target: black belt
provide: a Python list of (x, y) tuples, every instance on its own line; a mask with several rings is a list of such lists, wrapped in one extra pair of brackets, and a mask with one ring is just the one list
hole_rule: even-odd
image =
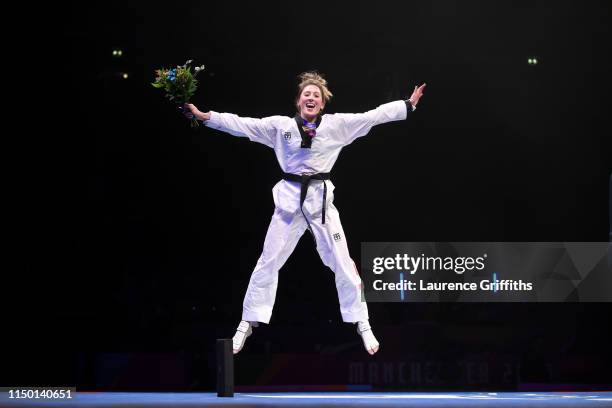
[[(330, 180), (330, 173), (320, 173), (307, 175), (307, 174), (298, 175), (289, 173), (283, 173), (283, 179), (289, 181), (296, 182), (301, 184), (300, 209), (301, 209), (306, 197), (309, 184), (312, 180)], [(326, 196), (327, 194), (327, 187), (325, 181), (324, 184), (323, 200), (322, 209), (322, 224), (325, 224)], [(302, 213), (305, 215), (302, 209)]]

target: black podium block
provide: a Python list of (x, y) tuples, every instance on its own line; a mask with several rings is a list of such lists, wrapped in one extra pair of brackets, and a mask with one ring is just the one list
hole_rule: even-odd
[(232, 339), (217, 339), (216, 347), (217, 365), (217, 393), (218, 397), (234, 397), (234, 367), (233, 360)]

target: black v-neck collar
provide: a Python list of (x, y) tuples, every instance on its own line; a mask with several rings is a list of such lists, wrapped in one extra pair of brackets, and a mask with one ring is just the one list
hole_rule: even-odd
[[(294, 118), (302, 140), (301, 147), (304, 148), (311, 148), (312, 142), (314, 138), (308, 135), (303, 129), (304, 124), (304, 120), (299, 114), (295, 114)], [(317, 129), (321, 122), (322, 118), (319, 114), (315, 122)]]

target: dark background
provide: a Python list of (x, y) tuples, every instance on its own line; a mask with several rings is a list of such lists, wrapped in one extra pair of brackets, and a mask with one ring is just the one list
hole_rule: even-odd
[[(25, 95), (36, 107), (11, 134), (17, 164), (9, 182), (16, 207), (10, 216), (17, 224), (9, 252), (18, 258), (3, 284), (6, 349), (3, 382), (18, 385), (75, 384), (82, 389), (213, 389), (214, 362), (210, 354), (215, 338), (231, 337), (241, 317), (242, 300), (274, 207), (270, 191), (281, 173), (271, 149), (203, 127), (196, 130), (151, 85), (155, 69), (181, 64), (188, 59), (206, 65), (194, 103), (201, 109), (235, 113), (244, 116), (292, 115), (298, 73), (315, 68), (326, 75), (334, 96), (326, 112), (360, 112), (409, 95), (416, 84), (427, 83), (424, 96), (410, 120), (379, 126), (344, 150), (334, 169), (335, 199), (353, 257), (359, 265), (360, 241), (608, 241), (609, 181), (612, 165), (609, 123), (611, 72), (609, 45), (611, 10), (607, 1), (560, 1), (306, 2), (87, 2), (24, 14), (24, 25), (13, 35), (26, 39), (22, 51), (42, 65), (32, 91)], [(534, 371), (519, 381), (610, 384), (611, 337), (607, 332), (611, 304), (370, 304), (371, 320), (383, 345), (416, 332), (421, 336), (409, 353), (454, 360), (478, 350), (490, 356), (510, 355), (548, 366), (570, 359), (582, 368), (573, 374)], [(272, 324), (249, 339), (243, 354), (296, 352), (311, 355), (347, 341), (355, 352), (363, 353), (353, 328), (341, 322), (332, 273), (320, 263), (311, 238), (305, 235), (282, 272)], [(114, 371), (99, 364), (106, 354), (180, 356), (192, 370), (173, 383), (116, 381)], [(447, 357), (450, 332), (473, 333), (487, 332), (462, 339)], [(404, 358), (401, 350), (388, 346), (387, 360)], [(113, 58), (112, 49), (122, 49), (123, 57)], [(436, 330), (414, 330), (425, 325)]]

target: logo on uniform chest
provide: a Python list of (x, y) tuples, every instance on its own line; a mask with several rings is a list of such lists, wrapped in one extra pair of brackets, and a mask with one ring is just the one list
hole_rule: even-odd
[[(304, 133), (300, 132), (299, 136), (301, 136), (301, 140), (300, 147), (303, 148), (310, 149), (312, 148), (312, 144), (315, 139), (321, 139), (321, 135), (317, 135), (317, 137), (313, 137)], [(293, 142), (294, 138), (292, 140), (292, 134), (291, 130), (282, 132), (282, 136), (288, 146), (293, 146)]]

